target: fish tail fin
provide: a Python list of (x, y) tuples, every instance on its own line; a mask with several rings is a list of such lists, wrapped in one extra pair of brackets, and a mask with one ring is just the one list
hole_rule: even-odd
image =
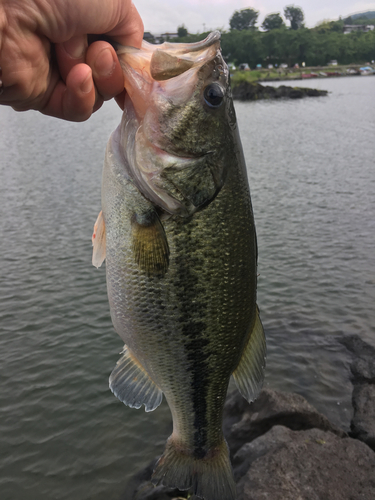
[(223, 438), (221, 445), (208, 451), (205, 457), (201, 458), (196, 457), (188, 450), (176, 445), (172, 435), (168, 440), (164, 454), (159, 459), (156, 465), (152, 478), (152, 483), (155, 485), (162, 484), (167, 487), (171, 487), (176, 488), (182, 491), (192, 489), (193, 494), (206, 500), (235, 500), (236, 496), (236, 488), (229, 456), (229, 450), (226, 442)]

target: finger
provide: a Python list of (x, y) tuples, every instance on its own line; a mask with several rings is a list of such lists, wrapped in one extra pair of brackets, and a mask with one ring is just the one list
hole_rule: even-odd
[(67, 41), (63, 43), (57, 43), (55, 46), (56, 58), (61, 76), (64, 81), (66, 81), (67, 76), (75, 65), (85, 62), (85, 56), (88, 44), (86, 35), (79, 35), (71, 38)]
[(124, 89), (124, 78), (122, 70), (115, 51), (112, 46), (107, 43), (102, 41), (98, 41), (90, 45), (87, 51), (86, 58), (87, 64), (91, 67), (94, 81), (97, 90), (100, 96), (105, 100), (111, 99), (121, 93)]
[(94, 85), (91, 68), (85, 64), (78, 64), (72, 68), (66, 79), (66, 84), (60, 80), (54, 88), (46, 104), (40, 109), (42, 113), (71, 121), (83, 121), (89, 118), (95, 109), (100, 107), (102, 100), (96, 98)]
[(142, 42), (144, 30), (143, 22), (134, 4), (129, 1), (124, 1), (121, 5), (123, 11), (121, 17), (122, 21), (116, 25), (114, 29), (108, 31), (107, 34), (112, 37), (121, 44), (138, 48), (140, 48)]
[(119, 107), (123, 110), (124, 110), (125, 100), (126, 93), (125, 88), (121, 93), (116, 96), (115, 99)]

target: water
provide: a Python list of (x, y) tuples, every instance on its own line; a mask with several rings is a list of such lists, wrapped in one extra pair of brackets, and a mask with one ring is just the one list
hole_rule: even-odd
[[(100, 183), (102, 163), (107, 139), (121, 117), (114, 103), (109, 103), (85, 124), (66, 123), (31, 112), (20, 114), (1, 106), (0, 158), (1, 186), (0, 253), (2, 257), (0, 280), (0, 492), (3, 500), (87, 500), (118, 500), (125, 490), (128, 478), (160, 452), (171, 429), (170, 413), (165, 403), (151, 414), (126, 408), (108, 390), (108, 376), (119, 356), (122, 345), (111, 325), (106, 295), (104, 270), (91, 267), (91, 231), (100, 207)], [(375, 171), (374, 166), (375, 80), (369, 76), (307, 82), (302, 84), (332, 91), (328, 97), (289, 101), (265, 101), (235, 104), (248, 167), (259, 242), (259, 303), (268, 341), (268, 359), (266, 386), (300, 393), (337, 424), (348, 428), (351, 416), (350, 358), (337, 339), (343, 334), (356, 333), (375, 346)]]

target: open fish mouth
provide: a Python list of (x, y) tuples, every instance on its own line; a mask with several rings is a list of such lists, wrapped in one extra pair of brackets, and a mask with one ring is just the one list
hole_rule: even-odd
[[(166, 42), (156, 46), (143, 40), (141, 50), (133, 47), (120, 47), (117, 52), (125, 76), (125, 88), (133, 104), (138, 118), (142, 119), (150, 104), (150, 98), (156, 87), (160, 92), (168, 94), (169, 98), (174, 97), (176, 101), (186, 100), (186, 96), (191, 93), (197, 84), (198, 70), (212, 61), (220, 52), (220, 31), (214, 31), (203, 40), (192, 44), (188, 43), (183, 44)], [(177, 77), (184, 75), (183, 84)], [(212, 67), (207, 70), (212, 72)], [(176, 79), (174, 83), (170, 81)]]
[(126, 95), (124, 113), (119, 133), (119, 151), (123, 153), (125, 169), (139, 190), (151, 201), (167, 213), (187, 217), (194, 213), (214, 198), (222, 186), (224, 181), (222, 148), (225, 139), (222, 123), (225, 123), (225, 107), (229, 87), (228, 70), (220, 52), (220, 32), (215, 31), (202, 41), (191, 44), (179, 44), (166, 42), (160, 45), (153, 45), (143, 41), (141, 48), (121, 47), (117, 51), (124, 74)]
[(169, 79), (179, 75), (194, 66), (200, 65), (209, 59), (211, 54), (219, 50), (220, 32), (216, 30), (207, 36), (204, 40), (194, 43), (175, 43), (165, 42), (159, 45), (154, 45), (147, 42), (143, 41), (141, 50), (131, 47), (122, 47), (117, 50), (123, 68), (126, 73), (129, 65), (134, 69), (142, 65), (142, 73), (146, 72), (155, 80), (160, 81)]

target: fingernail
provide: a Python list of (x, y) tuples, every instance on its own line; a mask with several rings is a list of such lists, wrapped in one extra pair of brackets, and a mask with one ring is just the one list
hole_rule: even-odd
[(98, 55), (95, 61), (94, 65), (95, 71), (98, 76), (110, 76), (113, 72), (115, 68), (115, 61), (113, 57), (112, 53), (110, 49), (106, 48), (101, 51)]
[(86, 46), (85, 42), (83, 38), (79, 36), (75, 37), (73, 37), (69, 40), (65, 42), (62, 44), (65, 50), (72, 58), (77, 59), (82, 58), (84, 55), (86, 50)]
[(81, 91), (84, 93), (88, 93), (92, 90), (93, 86), (92, 76), (91, 72), (90, 72), (86, 79), (83, 81), (80, 87)]

